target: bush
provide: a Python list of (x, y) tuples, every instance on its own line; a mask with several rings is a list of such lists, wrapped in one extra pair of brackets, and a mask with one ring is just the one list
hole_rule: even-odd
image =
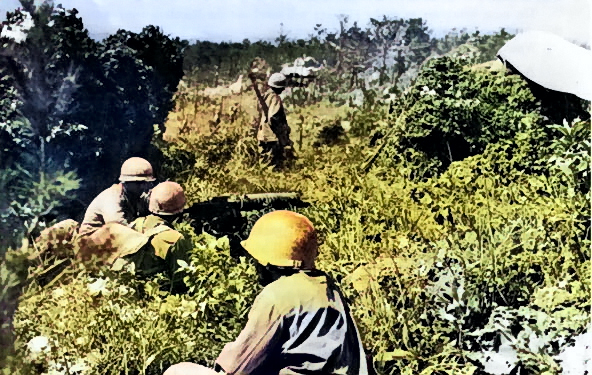
[(514, 142), (521, 139), (531, 143), (532, 147), (523, 163), (523, 169), (529, 166), (535, 161), (544, 159), (547, 155), (547, 149), (550, 144), (550, 133), (545, 125), (550, 123), (541, 115), (540, 103), (532, 93), (527, 82), (517, 75), (508, 75), (504, 72), (490, 72), (470, 69), (466, 61), (461, 58), (442, 57), (428, 61), (423, 67), (418, 77), (408, 93), (402, 96), (398, 102), (398, 107), (405, 119), (399, 137), (391, 141), (392, 147), (387, 147), (387, 153), (395, 158), (406, 149), (410, 148), (437, 162), (439, 166), (436, 170), (442, 172), (454, 161), (462, 160), (467, 157), (484, 153), (488, 145), (500, 143), (507, 145), (507, 152), (516, 152)]
[[(10, 200), (23, 207), (27, 204), (25, 197), (32, 195), (35, 184), (51, 186), (53, 182), (67, 186), (67, 196), (88, 203), (104, 186), (105, 181), (115, 180), (121, 164), (127, 157), (144, 156), (149, 148), (155, 125), (162, 125), (173, 105), (172, 98), (182, 74), (182, 52), (185, 45), (178, 39), (172, 40), (155, 27), (147, 27), (139, 34), (121, 31), (105, 40), (104, 44), (93, 41), (89, 36), (75, 10), (67, 11), (47, 0), (36, 7), (31, 1), (22, 1), (23, 8), (8, 14), (1, 30), (20, 31), (20, 37), (4, 31), (0, 40), (3, 46), (0, 63), (2, 73), (0, 105), (0, 145), (1, 172), (5, 181), (20, 181), (18, 185), (8, 185), (7, 194)], [(37, 202), (43, 209), (34, 218), (43, 221), (43, 216), (55, 217), (59, 208), (74, 216), (82, 212), (83, 206), (64, 207), (70, 200), (65, 195), (57, 197), (55, 201)], [(6, 212), (4, 204), (2, 216), (15, 222), (14, 227), (21, 225), (29, 216), (23, 218)], [(81, 186), (73, 186), (78, 178)], [(26, 212), (25, 208), (17, 208), (21, 212)]]

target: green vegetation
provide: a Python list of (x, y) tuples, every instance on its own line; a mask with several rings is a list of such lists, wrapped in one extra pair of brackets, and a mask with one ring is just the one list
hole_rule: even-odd
[[(343, 289), (362, 334), (366, 350), (373, 355), (380, 374), (488, 374), (500, 346), (508, 347), (523, 374), (560, 374), (562, 365), (555, 357), (590, 327), (590, 119), (570, 115), (562, 124), (545, 115), (550, 109), (522, 79), (505, 73), (474, 68), (500, 39), (495, 36), (482, 36), (480, 49), (464, 44), (449, 55), (423, 62), (416, 78), (404, 93), (385, 80), (376, 88), (364, 89), (363, 105), (348, 105), (349, 76), (328, 75), (336, 89), (317, 92), (316, 99), (304, 107), (288, 100), (288, 112), (298, 158), (292, 169), (276, 172), (259, 163), (251, 126), (252, 116), (241, 110), (233, 120), (224, 115), (215, 129), (194, 128), (165, 142), (159, 130), (150, 135), (162, 158), (157, 167), (158, 179), (172, 178), (183, 185), (190, 204), (226, 193), (298, 191), (312, 206), (297, 210), (310, 218), (320, 233), (321, 244), (318, 267), (332, 275)], [(160, 374), (171, 363), (189, 360), (211, 366), (224, 344), (238, 335), (258, 289), (254, 268), (248, 259), (230, 257), (228, 240), (192, 231), (189, 220), (178, 224), (177, 228), (195, 243), (191, 261), (186, 267), (188, 295), (171, 295), (161, 290), (162, 275), (143, 283), (128, 273), (115, 274), (96, 267), (73, 264), (58, 253), (28, 260), (36, 243), (6, 253), (0, 269), (3, 332), (14, 325), (14, 345), (3, 335), (3, 374)], [(24, 199), (40, 199), (29, 191), (41, 191), (59, 201), (78, 187), (40, 179), (26, 168), (10, 169), (3, 164), (2, 185), (9, 187), (12, 174), (30, 172), (29, 182), (43, 181), (55, 188), (38, 187), (21, 193)], [(180, 116), (188, 106), (205, 117), (210, 103), (194, 92), (178, 104), (171, 117)], [(67, 182), (74, 178), (68, 163), (56, 168)], [(11, 91), (6, 91), (0, 110), (9, 117)], [(139, 51), (120, 44), (109, 50), (111, 54)], [(385, 145), (366, 173), (363, 168), (381, 145)], [(589, 104), (571, 97), (574, 108), (589, 109)], [(69, 132), (71, 147), (86, 147)], [(7, 155), (26, 157), (26, 153), (14, 147)], [(247, 214), (251, 224), (263, 213), (253, 212)], [(146, 55), (134, 62), (151, 61)], [(240, 64), (234, 74), (244, 73)]]
[(20, 245), (20, 240), (34, 234), (44, 221), (78, 212), (105, 187), (104, 182), (116, 180), (122, 162), (130, 155), (150, 156), (154, 126), (163, 126), (169, 112), (174, 106), (172, 98), (182, 74), (182, 50), (186, 44), (177, 39), (173, 41), (151, 25), (138, 34), (121, 30), (101, 43), (91, 40), (75, 10), (67, 11), (46, 2), (37, 7), (29, 0), (22, 2), (23, 9), (9, 14), (2, 30), (23, 31), (26, 40), (7, 37), (1, 38), (0, 69), (0, 146), (0, 185), (4, 193), (0, 199), (0, 248)]

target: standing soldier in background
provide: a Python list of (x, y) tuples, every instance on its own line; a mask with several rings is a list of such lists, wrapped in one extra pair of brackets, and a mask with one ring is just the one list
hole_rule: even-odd
[(249, 74), (249, 77), (253, 83), (253, 88), (257, 97), (259, 118), (256, 123), (256, 135), (259, 145), (260, 152), (263, 160), (271, 164), (277, 169), (283, 167), (286, 160), (294, 158), (293, 151), (293, 144), (290, 138), (290, 129), (288, 125), (282, 100), (280, 95), (287, 85), (288, 80), (286, 76), (280, 73), (274, 73), (267, 80), (266, 91), (262, 95), (259, 89), (259, 82), (266, 78), (265, 71), (269, 72), (269, 68), (267, 64), (264, 60), (257, 58), (252, 62)]
[(254, 225), (247, 240), (242, 243), (246, 251), (256, 260), (260, 281), (264, 288), (255, 300), (249, 313), (246, 325), (235, 341), (227, 344), (216, 361), (216, 368), (212, 369), (188, 362), (184, 362), (171, 366), (163, 375), (214, 375), (219, 374), (240, 375), (318, 374), (367, 375), (373, 371), (373, 366), (367, 361), (358, 331), (345, 299), (339, 289), (327, 275), (315, 269), (315, 261), (318, 252), (317, 235), (312, 223), (304, 216), (290, 211), (279, 210), (264, 215)]
[(259, 126), (257, 137), (259, 143), (260, 151), (265, 161), (269, 162), (277, 168), (283, 167), (285, 160), (293, 157), (292, 151), (293, 143), (290, 139), (290, 128), (287, 122), (286, 116), (282, 100), (280, 96), (287, 84), (287, 77), (280, 73), (275, 73), (270, 76), (267, 84), (268, 88), (262, 98), (266, 106), (262, 108), (263, 114)]

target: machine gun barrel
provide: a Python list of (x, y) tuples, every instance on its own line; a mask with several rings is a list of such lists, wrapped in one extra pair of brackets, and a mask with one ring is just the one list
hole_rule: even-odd
[(212, 198), (208, 201), (196, 203), (183, 212), (192, 220), (194, 228), (199, 232), (203, 230), (211, 234), (218, 236), (228, 236), (230, 241), (231, 249), (231, 254), (236, 253), (233, 249), (240, 248), (239, 242), (247, 235), (246, 231), (248, 226), (249, 219), (243, 216), (241, 212), (256, 211), (261, 211), (269, 209), (284, 209), (308, 207), (308, 203), (301, 200), (299, 194), (295, 192), (285, 192), (283, 193), (269, 193), (247, 194), (240, 195), (234, 194), (228, 194)]
[(191, 216), (211, 216), (221, 210), (237, 210), (244, 211), (259, 210), (265, 207), (272, 207), (277, 209), (282, 208), (287, 208), (291, 206), (296, 207), (306, 207), (308, 204), (300, 200), (300, 195), (295, 192), (286, 192), (284, 193), (263, 193), (236, 195), (237, 194), (228, 194), (215, 197), (207, 201), (196, 203), (184, 211)]

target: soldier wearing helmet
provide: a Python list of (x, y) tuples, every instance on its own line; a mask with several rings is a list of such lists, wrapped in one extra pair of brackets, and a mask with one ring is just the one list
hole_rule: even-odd
[(148, 214), (148, 193), (153, 186), (155, 180), (152, 167), (150, 163), (144, 159), (136, 157), (132, 157), (124, 162), (121, 168), (120, 179), (120, 183), (113, 185), (99, 194), (91, 203), (87, 209), (79, 231), (79, 236), (89, 236), (107, 223), (114, 222), (127, 225), (139, 216), (144, 216)]
[[(182, 276), (176, 272), (178, 268), (177, 261), (181, 259), (186, 261), (192, 245), (191, 241), (173, 228), (173, 223), (182, 213), (186, 202), (184, 192), (181, 186), (174, 182), (166, 181), (159, 184), (152, 190), (149, 205), (150, 215), (136, 219), (126, 230), (122, 231), (131, 241), (116, 249), (109, 257), (107, 262), (116, 270), (132, 265), (135, 272), (139, 277), (149, 277), (161, 272), (166, 272), (169, 277), (171, 292), (185, 292), (185, 287), (182, 281)], [(136, 237), (143, 240), (137, 241), (137, 245), (128, 243), (133, 242)], [(134, 231), (138, 234), (128, 233)]]
[(287, 77), (281, 73), (275, 73), (270, 76), (267, 84), (268, 89), (263, 96), (263, 100), (266, 104), (267, 110), (261, 109), (263, 113), (261, 117), (257, 134), (257, 139), (259, 143), (260, 151), (264, 159), (276, 167), (281, 167), (286, 157), (292, 156), (292, 148), (293, 144), (290, 138), (290, 128), (287, 121), (282, 100), (280, 95), (287, 85)]
[[(368, 366), (357, 328), (349, 311), (346, 301), (337, 287), (327, 275), (315, 269), (315, 260), (317, 256), (317, 234), (312, 224), (305, 216), (289, 211), (274, 211), (263, 216), (255, 223), (247, 240), (242, 242), (243, 247), (256, 260), (261, 282), (265, 287), (257, 297), (250, 311), (246, 325), (235, 341), (226, 345), (216, 361), (216, 370), (228, 374), (267, 374), (272, 375), (293, 373), (322, 374), (367, 374), (374, 368)], [(215, 370), (184, 362), (169, 368), (164, 375), (196, 374), (201, 375), (212, 374)]]

